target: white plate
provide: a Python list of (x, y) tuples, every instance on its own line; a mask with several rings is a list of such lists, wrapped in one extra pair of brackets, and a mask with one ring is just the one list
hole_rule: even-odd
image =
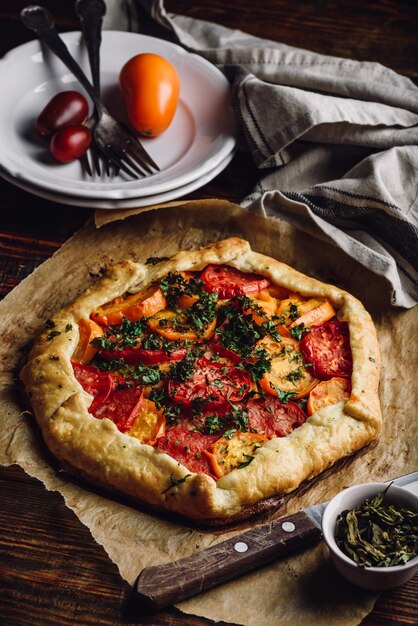
[(235, 154), (235, 150), (233, 150), (214, 168), (199, 178), (187, 184), (168, 191), (163, 193), (137, 198), (117, 200), (91, 199), (87, 199), (76, 196), (62, 195), (58, 193), (52, 192), (23, 181), (15, 179), (5, 172), (0, 170), (0, 175), (9, 182), (19, 187), (28, 192), (48, 200), (68, 205), (96, 209), (122, 209), (139, 208), (176, 199), (205, 185), (226, 168)]
[[(187, 52), (179, 46), (154, 38), (133, 33), (104, 31), (101, 52), (102, 99), (115, 116), (125, 122), (124, 105), (118, 86), (118, 75), (125, 62), (135, 55), (144, 52), (160, 54), (174, 65), (179, 75), (181, 87), (179, 104), (171, 126), (160, 137), (140, 140), (161, 169), (158, 174), (134, 181), (123, 174), (113, 178), (90, 178), (83, 174), (78, 161), (65, 165), (54, 163), (47, 146), (34, 132), (34, 121), (47, 102), (58, 92), (73, 89), (84, 92), (78, 82), (61, 62), (36, 40), (23, 45), (9, 52), (0, 63), (0, 77), (5, 88), (0, 99), (0, 164), (15, 182), (19, 181), (40, 187), (49, 192), (94, 199), (120, 200), (164, 193), (199, 179), (219, 165), (235, 147), (235, 122), (230, 100), (230, 87), (228, 81), (219, 70), (201, 57)], [(70, 51), (89, 76), (87, 53), (80, 32), (70, 32), (62, 35)]]

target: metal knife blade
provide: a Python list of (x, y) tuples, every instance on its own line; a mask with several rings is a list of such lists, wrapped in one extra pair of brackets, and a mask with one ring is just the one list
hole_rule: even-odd
[[(328, 502), (324, 502), (306, 508), (295, 514), (269, 522), (188, 557), (162, 565), (147, 567), (140, 574), (134, 586), (131, 598), (131, 606), (146, 611), (155, 611), (184, 600), (228, 581), (319, 540), (321, 536), (321, 520)], [(387, 482), (409, 489), (418, 495), (418, 472), (414, 472)]]

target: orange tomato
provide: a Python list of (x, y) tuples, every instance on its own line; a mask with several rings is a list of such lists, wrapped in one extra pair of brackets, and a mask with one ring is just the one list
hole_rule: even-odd
[(277, 299), (271, 295), (270, 287), (269, 289), (264, 289), (253, 296), (249, 296), (250, 300), (256, 305), (254, 310), (250, 306), (247, 310), (245, 307), (242, 311), (246, 314), (251, 316), (253, 320), (257, 325), (261, 325), (275, 314), (278, 304)]
[(161, 56), (149, 53), (135, 55), (124, 65), (120, 73), (119, 80), (120, 89), (127, 105), (127, 112), (130, 123), (140, 134), (149, 137), (154, 137), (159, 135), (167, 129), (171, 123), (177, 107), (180, 89), (180, 83), (178, 75), (173, 65)]
[(278, 330), (281, 335), (288, 337), (290, 336), (289, 330), (303, 323), (305, 327), (312, 325), (319, 325), (327, 321), (337, 314), (329, 301), (319, 298), (304, 299), (298, 294), (291, 294), (289, 298), (281, 301), (277, 311), (277, 316), (284, 318), (284, 323), (278, 326)]
[(113, 301), (97, 309), (91, 314), (91, 318), (100, 324), (108, 326), (121, 324), (126, 317), (129, 321), (136, 321), (142, 318), (152, 315), (165, 308), (167, 304), (165, 297), (159, 287), (155, 285), (150, 285), (146, 290), (133, 294), (124, 299), (119, 297)]
[(335, 377), (328, 380), (320, 382), (310, 393), (307, 405), (308, 414), (311, 415), (322, 407), (330, 404), (334, 404), (346, 398), (349, 398), (351, 393), (351, 382), (345, 378)]
[(263, 435), (257, 433), (245, 432), (236, 432), (230, 439), (223, 437), (218, 440), (210, 446), (209, 450), (203, 450), (202, 453), (208, 460), (213, 474), (219, 479), (234, 469), (245, 466), (251, 461), (257, 449), (267, 442), (267, 438)]
[(90, 319), (83, 318), (78, 322), (79, 332), (79, 342), (73, 355), (72, 360), (78, 363), (85, 365), (91, 361), (98, 350), (91, 345), (91, 341), (95, 338), (101, 337), (104, 333), (103, 328)]
[(192, 307), (199, 300), (199, 296), (195, 295), (182, 294), (179, 298), (176, 305), (182, 309), (187, 309)]
[(195, 330), (184, 323), (179, 315), (174, 311), (169, 308), (159, 312), (148, 320), (148, 327), (154, 332), (171, 341), (203, 341), (208, 339), (213, 335), (216, 328), (216, 316), (208, 325), (202, 334), (198, 334)]
[(295, 393), (292, 397), (296, 399), (305, 397), (318, 382), (310, 373), (308, 368), (304, 366), (302, 355), (299, 348), (299, 342), (291, 338), (283, 337), (280, 344), (269, 337), (266, 337), (258, 343), (257, 346), (266, 350), (271, 359), (271, 367), (270, 371), (266, 372), (259, 383), (262, 390), (274, 396), (280, 397), (276, 389), (286, 393)]
[(165, 434), (166, 420), (161, 410), (157, 410), (155, 403), (147, 398), (144, 398), (142, 407), (132, 426), (125, 434), (135, 437), (143, 443), (154, 445), (159, 437), (163, 437)]

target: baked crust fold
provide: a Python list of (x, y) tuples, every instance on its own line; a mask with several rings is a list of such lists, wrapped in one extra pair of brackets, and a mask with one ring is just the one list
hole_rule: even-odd
[[(199, 249), (180, 252), (168, 260), (154, 265), (144, 265), (130, 261), (116, 265), (73, 303), (56, 314), (53, 319), (57, 333), (53, 338), (48, 328), (38, 337), (21, 372), (21, 378), (48, 448), (63, 465), (99, 485), (146, 503), (196, 520), (229, 519), (240, 515), (248, 508), (268, 498), (293, 491), (305, 480), (315, 477), (340, 459), (355, 452), (373, 440), (380, 431), (382, 420), (378, 396), (380, 354), (374, 324), (361, 303), (350, 294), (334, 286), (309, 277), (279, 261), (252, 251), (248, 242), (235, 238), (230, 238)], [(74, 376), (71, 359), (78, 342), (78, 321), (99, 307), (127, 291), (138, 291), (172, 271), (198, 271), (213, 263), (229, 265), (244, 272), (252, 272), (268, 277), (273, 283), (306, 296), (327, 298), (336, 310), (338, 319), (348, 323), (353, 361), (352, 390), (349, 400), (320, 408), (290, 435), (271, 439), (257, 450), (253, 462), (246, 467), (234, 470), (217, 481), (207, 474), (194, 474), (167, 454), (119, 431), (109, 419), (96, 419), (88, 411), (92, 397), (83, 389)], [(186, 480), (170, 488), (170, 474), (177, 480), (189, 476)]]

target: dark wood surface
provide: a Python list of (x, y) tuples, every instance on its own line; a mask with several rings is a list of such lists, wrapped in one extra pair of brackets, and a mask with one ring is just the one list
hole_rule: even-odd
[[(173, 608), (149, 617), (142, 615), (130, 616), (126, 609), (129, 589), (101, 546), (95, 543), (88, 530), (65, 505), (60, 494), (47, 492), (39, 481), (29, 478), (19, 467), (0, 468), (1, 509), (0, 514), (0, 624), (7, 626), (92, 625), (114, 626), (129, 623), (168, 626), (200, 626), (211, 624), (209, 620), (185, 615)], [(165, 5), (171, 11), (209, 20), (258, 35), (324, 53), (362, 60), (379, 61), (418, 82), (418, 5), (415, 0), (392, 1), (384, 0), (311, 0), (295, 2), (291, 0), (206, 0), (197, 4), (186, 0), (169, 0)], [(57, 204), (35, 197), (0, 179), (0, 293), (3, 297), (38, 265), (56, 251), (91, 215), (91, 210)], [(402, 587), (381, 595), (372, 613), (363, 620), (363, 626), (391, 626), (418, 623), (418, 576)], [(257, 176), (248, 155), (240, 153), (226, 170), (208, 185), (187, 197), (192, 198), (217, 196), (239, 201), (252, 188)], [(33, 37), (19, 22), (19, 10), (29, 2), (22, 0), (0, 0), (0, 55)], [(72, 0), (49, 0), (42, 3), (53, 11), (59, 31), (77, 29)]]

